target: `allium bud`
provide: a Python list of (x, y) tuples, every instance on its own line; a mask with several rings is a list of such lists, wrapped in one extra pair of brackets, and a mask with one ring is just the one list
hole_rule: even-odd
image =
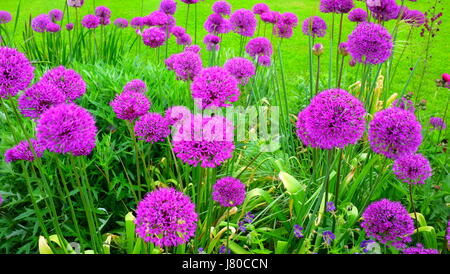
[(323, 54), (324, 50), (324, 48), (322, 44), (318, 43), (319, 44), (315, 44), (312, 49), (313, 50), (313, 54), (317, 56), (321, 56)]

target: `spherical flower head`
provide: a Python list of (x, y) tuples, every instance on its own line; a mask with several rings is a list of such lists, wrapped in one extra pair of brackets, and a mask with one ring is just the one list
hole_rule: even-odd
[(15, 96), (18, 92), (27, 88), (34, 77), (34, 67), (32, 67), (30, 61), (26, 58), (24, 54), (20, 52), (13, 48), (4, 47), (0, 47), (0, 97), (6, 99)]
[(281, 15), (279, 12), (273, 11), (269, 11), (262, 13), (260, 16), (260, 18), (264, 23), (275, 24), (279, 21)]
[(324, 50), (324, 48), (322, 44), (320, 43), (314, 45), (312, 50), (314, 55), (317, 56), (321, 56), (323, 54)]
[(412, 113), (416, 112), (415, 111), (414, 103), (410, 100), (404, 97), (403, 97), (399, 100), (400, 99), (397, 99), (392, 103), (392, 107), (398, 107), (411, 112)]
[(220, 47), (219, 44), (221, 40), (220, 37), (212, 34), (206, 34), (203, 41), (204, 42), (206, 46), (208, 51), (209, 51), (213, 50), (218, 51)]
[(343, 42), (339, 44), (338, 49), (340, 54), (344, 56), (348, 56), (349, 55), (348, 48), (348, 44), (347, 42)]
[(172, 15), (175, 14), (176, 10), (176, 8), (177, 2), (176, 2), (173, 0), (162, 0), (160, 4), (160, 11), (165, 12), (163, 13), (168, 14)]
[(432, 170), (429, 161), (424, 157), (420, 154), (409, 154), (400, 157), (395, 160), (393, 166), (393, 171), (398, 179), (405, 183), (412, 184), (425, 184), (425, 180), (432, 176)]
[(231, 13), (231, 5), (226, 1), (217, 1), (213, 4), (212, 9), (212, 11), (223, 16), (229, 16)]
[(229, 207), (238, 206), (242, 204), (245, 199), (246, 194), (245, 185), (238, 179), (231, 177), (225, 177), (218, 180), (213, 186), (213, 193), (212, 191), (213, 200), (217, 202), (224, 207)]
[(182, 123), (178, 126), (176, 131), (173, 135), (173, 150), (177, 157), (190, 165), (197, 166), (200, 162), (202, 167), (207, 167), (214, 168), (221, 165), (224, 161), (232, 157), (232, 153), (235, 147), (233, 142), (234, 138), (234, 127), (232, 123), (225, 118), (220, 116), (209, 117), (198, 114), (183, 119)]
[(67, 0), (67, 2), (68, 6), (76, 8), (79, 8), (83, 6), (84, 2), (84, 0)]
[(145, 45), (149, 46), (152, 48), (156, 48), (162, 46), (166, 40), (166, 35), (164, 31), (156, 27), (150, 27), (152, 28), (145, 29), (142, 34), (142, 39)]
[(184, 106), (172, 106), (166, 110), (165, 115), (166, 120), (168, 121), (170, 125), (179, 128), (182, 122), (183, 122), (187, 119), (190, 119), (192, 114), (188, 108)]
[(61, 29), (60, 25), (57, 24), (53, 22), (49, 22), (46, 27), (46, 31), (48, 32), (55, 33), (60, 31)]
[[(30, 161), (34, 161), (35, 158), (32, 150), (31, 149), (27, 140), (21, 140), (20, 143), (12, 148), (8, 149), (5, 153), (5, 162), (14, 162), (20, 160)], [(45, 150), (41, 143), (34, 139), (30, 139), (33, 149), (35, 153), (38, 158), (42, 157), (43, 153)]]
[(137, 206), (135, 223), (137, 235), (147, 242), (151, 242), (160, 247), (176, 246), (187, 243), (195, 234), (198, 216), (195, 210), (195, 206), (187, 195), (172, 188), (160, 188), (147, 194), (144, 199), (139, 202)]
[(439, 254), (439, 251), (435, 249), (425, 249), (422, 244), (419, 243), (415, 246), (417, 247), (409, 247), (402, 250), (402, 253), (405, 254)]
[(153, 12), (149, 15), (144, 17), (144, 24), (151, 26), (166, 26), (164, 25), (168, 24), (168, 15), (161, 11), (157, 11), (159, 10)]
[(350, 144), (355, 144), (363, 135), (365, 128), (365, 116), (366, 112), (361, 102), (356, 98), (346, 91), (341, 89), (329, 89), (321, 92), (313, 98), (305, 113), (299, 116), (297, 123), (297, 133), (305, 145), (309, 145), (323, 149), (343, 148)]
[(144, 81), (143, 81), (139, 79), (133, 79), (124, 86), (123, 92), (130, 92), (128, 91), (134, 92), (138, 92), (143, 93), (147, 92), (147, 87)]
[(414, 231), (414, 225), (413, 221), (405, 207), (404, 208), (400, 202), (393, 202), (387, 199), (382, 199), (382, 200), (374, 202), (368, 206), (362, 215), (363, 221), (361, 225), (365, 230), (366, 234), (367, 235), (374, 238), (381, 243), (398, 248), (403, 248), (407, 242), (411, 242), (411, 236)]
[(59, 66), (50, 70), (49, 70), (42, 76), (41, 81), (45, 81), (50, 83), (54, 85), (60, 89), (66, 96), (69, 101), (73, 101), (78, 98), (82, 96), (86, 91), (86, 84), (80, 75), (75, 71), (71, 69), (67, 69), (63, 66)]
[(238, 80), (240, 85), (245, 85), (247, 84), (249, 79), (255, 75), (255, 71), (256, 71), (254, 64), (249, 60), (245, 58), (240, 57), (236, 57), (228, 60), (224, 65), (224, 69), (225, 69), (234, 77)]
[(212, 13), (214, 14), (209, 15), (204, 24), (204, 26), (205, 30), (209, 33), (216, 34), (222, 34), (230, 32), (232, 28), (230, 21), (222, 17), (223, 16), (217, 13)]
[(121, 29), (128, 27), (128, 23), (127, 19), (123, 18), (118, 18), (114, 21), (114, 25), (119, 28), (123, 28)]
[(108, 7), (104, 6), (97, 6), (95, 10), (95, 16), (99, 17), (100, 18), (110, 18), (111, 16), (111, 11)]
[(89, 155), (95, 146), (97, 129), (95, 125), (95, 121), (93, 117), (88, 111), (81, 107), (74, 104), (59, 104), (52, 107), (43, 113), (38, 121), (36, 128), (37, 138), (42, 145), (51, 152), (65, 154), (71, 153), (74, 156)]
[(263, 3), (257, 3), (259, 4), (255, 4), (252, 9), (254, 14), (258, 14), (261, 15), (266, 12), (269, 12), (270, 10), (269, 6), (267, 4)]
[(105, 26), (109, 25), (110, 23), (110, 18), (108, 17), (97, 17), (99, 20), (99, 24)]
[(402, 18), (401, 19), (406, 23), (412, 26), (413, 27), (419, 27), (425, 23), (426, 22), (426, 18), (424, 14), (421, 11), (417, 10), (409, 10), (409, 9), (405, 7), (401, 8), (404, 10), (400, 11), (400, 14), (402, 14)]
[(367, 21), (368, 15), (365, 9), (357, 8), (350, 11), (350, 12), (348, 15), (348, 19), (352, 22), (361, 23)]
[(66, 24), (66, 30), (71, 31), (74, 27), (74, 23), (70, 23)]
[(230, 19), (231, 25), (233, 29), (234, 32), (247, 37), (251, 37), (253, 36), (256, 29), (257, 23), (257, 21), (254, 15), (250, 10), (244, 9), (240, 9), (236, 11), (231, 15)]
[(442, 118), (438, 117), (430, 117), (430, 121), (429, 121), (433, 129), (438, 130), (442, 130), (446, 129), (446, 124)]
[(257, 61), (259, 65), (263, 66), (268, 67), (271, 65), (271, 60), (270, 56), (264, 55), (263, 56), (259, 56)]
[(368, 0), (367, 5), (368, 9), (372, 12), (372, 15), (375, 19), (384, 21), (388, 21), (394, 19), (396, 19), (398, 15), (400, 10), (400, 6), (398, 5), (397, 4), (395, 0)]
[(115, 98), (110, 104), (116, 114), (117, 118), (130, 121), (134, 120), (139, 117), (147, 113), (151, 105), (149, 99), (142, 93), (129, 91), (131, 92), (124, 92), (115, 96)]
[(186, 52), (189, 51), (195, 53), (200, 54), (200, 50), (201, 50), (200, 46), (196, 45), (191, 45), (187, 47), (186, 47), (184, 51)]
[(176, 43), (179, 45), (183, 45), (187, 46), (191, 44), (192, 43), (192, 39), (190, 35), (186, 33), (184, 33), (184, 34), (176, 38)]
[(18, 107), (23, 116), (33, 118), (39, 118), (43, 112), (44, 112), (52, 106), (62, 103), (66, 102), (66, 95), (57, 87), (53, 84), (46, 81), (39, 81), (31, 87), (26, 90), (18, 99)]
[(5, 24), (11, 21), (12, 19), (12, 17), (10, 13), (6, 11), (0, 11), (0, 24)]
[(359, 63), (372, 64), (376, 65), (385, 62), (391, 55), (393, 46), (392, 37), (387, 30), (381, 25), (369, 22), (364, 22), (359, 24), (348, 37), (348, 49), (352, 57), (358, 61)]
[(257, 37), (252, 39), (247, 43), (246, 48), (246, 53), (255, 58), (259, 56), (271, 56), (273, 51), (272, 45), (269, 39), (268, 39), (264, 37)]
[(132, 18), (132, 19), (130, 23), (131, 27), (136, 29), (140, 28), (144, 26), (143, 19), (142, 17), (136, 17)]
[(193, 80), (202, 70), (202, 61), (200, 57), (197, 53), (190, 51), (184, 51), (184, 52), (177, 54), (173, 57), (173, 62), (172, 67), (175, 73), (178, 80), (187, 81)]
[(203, 69), (194, 79), (191, 85), (192, 96), (201, 110), (207, 108), (226, 107), (231, 106), (233, 102), (238, 100), (240, 93), (237, 80), (225, 69), (216, 66)]
[(281, 23), (289, 26), (292, 28), (294, 28), (298, 26), (298, 18), (295, 14), (290, 12), (286, 12), (286, 13), (281, 14), (280, 21)]
[(42, 33), (46, 31), (47, 30), (47, 26), (51, 21), (50, 16), (47, 14), (41, 14), (32, 19), (31, 24), (32, 29), (36, 32)]
[(195, 3), (199, 2), (199, 0), (181, 0), (181, 2), (182, 2), (189, 5), (192, 4), (197, 4)]
[(324, 13), (336, 13), (338, 14), (347, 13), (354, 7), (353, 0), (321, 0), (320, 3), (320, 11)]
[(89, 29), (93, 29), (97, 28), (100, 24), (100, 20), (97, 16), (90, 14), (86, 15), (85, 15), (82, 20), (81, 23), (85, 28)]
[(388, 158), (395, 159), (401, 156), (415, 153), (422, 142), (421, 127), (414, 114), (406, 110), (396, 107), (392, 107), (375, 113), (373, 120), (369, 123), (368, 138), (371, 147), (374, 152), (381, 154)]
[(274, 25), (273, 32), (273, 34), (277, 37), (284, 38), (288, 39), (292, 37), (293, 33), (293, 29), (290, 25), (282, 23), (283, 22), (278, 22), (278, 23)]
[(139, 140), (143, 140), (147, 142), (154, 143), (163, 141), (170, 134), (169, 123), (170, 121), (162, 116), (161, 114), (157, 113), (147, 113), (142, 116), (139, 119), (136, 123), (134, 129), (135, 133)]
[(317, 37), (321, 37), (325, 36), (327, 28), (325, 21), (321, 18), (317, 16), (313, 16), (308, 18), (303, 22), (302, 29), (303, 33), (308, 36)]
[(63, 12), (61, 10), (57, 9), (52, 9), (54, 10), (51, 10), (48, 14), (53, 22), (60, 21), (63, 19)]
[(186, 30), (183, 27), (179, 26), (174, 26), (171, 30), (171, 32), (174, 36), (178, 38), (179, 37), (180, 37), (185, 34), (186, 34)]

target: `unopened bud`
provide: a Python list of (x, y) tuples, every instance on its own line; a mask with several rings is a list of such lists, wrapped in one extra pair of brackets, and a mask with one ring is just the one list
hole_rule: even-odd
[(319, 56), (323, 54), (324, 50), (324, 48), (322, 44), (318, 43), (319, 44), (315, 44), (312, 49), (314, 55)]

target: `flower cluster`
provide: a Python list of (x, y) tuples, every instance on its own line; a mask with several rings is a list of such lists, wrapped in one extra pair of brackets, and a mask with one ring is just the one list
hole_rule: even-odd
[(409, 184), (424, 184), (426, 179), (432, 176), (432, 170), (429, 161), (424, 157), (420, 154), (408, 154), (397, 158), (394, 162), (393, 167), (393, 171), (397, 178), (402, 181)]
[(308, 18), (303, 22), (302, 30), (305, 35), (315, 37), (321, 37), (325, 36), (327, 28), (325, 21), (321, 18), (317, 16), (313, 16)]
[(152, 28), (145, 29), (142, 34), (142, 39), (144, 44), (152, 48), (156, 48), (162, 46), (166, 40), (166, 33), (162, 30), (160, 28), (154, 27), (150, 27)]
[(267, 38), (263, 37), (256, 37), (258, 38), (251, 39), (247, 44), (245, 49), (246, 53), (250, 55), (251, 57), (256, 58), (260, 66), (261, 65), (266, 66), (270, 65), (270, 59), (273, 52), (272, 44), (271, 43)]
[(124, 86), (123, 92), (130, 92), (128, 91), (134, 92), (138, 92), (143, 93), (147, 92), (147, 87), (145, 82), (139, 79), (133, 79)]
[(44, 81), (54, 85), (60, 89), (65, 95), (69, 101), (73, 101), (78, 98), (85, 94), (86, 90), (86, 84), (80, 75), (75, 71), (71, 69), (67, 69), (63, 66), (59, 66), (49, 70), (42, 76), (41, 81)]
[(302, 227), (297, 224), (295, 224), (294, 227), (294, 236), (297, 238), (302, 238), (305, 236), (302, 234), (303, 228), (304, 227)]
[(252, 62), (245, 58), (239, 57), (228, 59), (224, 65), (224, 68), (233, 76), (238, 80), (240, 85), (245, 85), (247, 84), (249, 79), (254, 76), (256, 72), (254, 71), (256, 70), (254, 65)]
[(225, 177), (220, 179), (213, 185), (213, 189), (212, 196), (214, 201), (218, 202), (221, 206), (226, 207), (231, 207), (241, 205), (245, 199), (246, 192), (245, 191), (245, 185), (238, 179), (231, 177)]
[(244, 9), (241, 9), (237, 10), (232, 14), (230, 18), (230, 22), (234, 32), (247, 37), (251, 37), (253, 36), (256, 29), (257, 21), (254, 15), (250, 10)]
[(433, 129), (438, 130), (442, 130), (446, 129), (446, 124), (442, 118), (438, 117), (430, 117), (430, 119), (429, 121)]
[(26, 58), (24, 54), (20, 52), (15, 49), (6, 47), (0, 47), (0, 97), (6, 99), (15, 96), (18, 92), (27, 88), (34, 77), (34, 67), (32, 67), (30, 61)]
[[(29, 145), (29, 143), (27, 140), (23, 140), (17, 145), (12, 148), (7, 150), (5, 153), (5, 161), (8, 162), (12, 162), (20, 160), (33, 161), (35, 160), (34, 154)], [(45, 150), (44, 146), (38, 141), (34, 139), (30, 139), (31, 144), (35, 153), (38, 158), (42, 157), (43, 153)]]
[(26, 90), (18, 99), (18, 106), (21, 113), (26, 117), (35, 118), (39, 118), (41, 114), (54, 105), (57, 105), (66, 101), (66, 97), (64, 93), (57, 87), (53, 84), (45, 81), (39, 81), (31, 87)]
[(415, 246), (417, 247), (409, 247), (402, 250), (402, 253), (405, 254), (439, 254), (439, 251), (435, 249), (427, 249), (421, 244), (419, 243)]
[(147, 113), (139, 118), (135, 125), (134, 130), (137, 137), (139, 137), (139, 140), (144, 140), (147, 142), (154, 143), (162, 141), (169, 136), (170, 132), (169, 125), (169, 120), (164, 117), (158, 113)]
[(127, 92), (122, 92), (121, 94), (117, 94), (115, 98), (110, 104), (116, 114), (117, 118), (132, 121), (148, 112), (151, 105), (151, 103), (145, 95), (140, 92), (136, 92), (131, 91)]
[(202, 70), (203, 65), (202, 64), (202, 60), (199, 54), (190, 50), (186, 49), (184, 52), (170, 56), (169, 58), (165, 60), (166, 65), (168, 69), (174, 71), (178, 80), (186, 81), (190, 81), (194, 79)]

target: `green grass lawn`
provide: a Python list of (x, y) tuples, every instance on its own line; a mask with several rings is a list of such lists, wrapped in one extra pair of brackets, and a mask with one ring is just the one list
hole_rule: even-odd
[[(318, 15), (325, 19), (330, 30), (331, 24), (331, 15), (319, 13), (320, 0), (306, 0), (284, 1), (267, 0), (266, 2), (272, 10), (283, 12), (289, 11), (298, 15), (300, 26), (294, 30), (294, 36), (288, 41), (283, 42), (282, 50), (285, 70), (289, 81), (288, 86), (290, 94), (294, 98), (303, 92), (296, 83), (308, 80), (308, 40), (301, 30), (301, 23), (309, 16)], [(448, 15), (444, 10), (443, 22), (437, 35), (432, 42), (430, 53), (432, 58), (427, 67), (427, 71), (424, 77), (424, 84), (418, 99), (427, 99), (428, 103), (429, 115), (442, 115), (448, 99), (444, 89), (437, 90), (435, 86), (435, 79), (440, 78), (441, 73), (447, 72), (450, 57), (449, 42), (450, 36)], [(419, 85), (423, 68), (423, 63), (426, 41), (426, 37), (420, 37), (420, 28), (412, 30), (412, 43), (408, 46), (397, 70), (391, 90), (383, 91), (388, 93), (401, 92), (410, 74), (410, 68), (414, 66), (419, 58), (421, 58), (413, 79), (407, 90), (415, 93)], [(122, 1), (116, 0), (98, 0), (96, 1), (86, 1), (84, 6), (80, 10), (81, 16), (93, 12), (95, 6), (104, 5), (109, 7), (112, 12), (112, 21), (119, 16), (129, 19), (141, 15), (141, 0), (135, 0)], [(47, 12), (54, 8), (63, 9), (66, 1), (62, 0), (56, 1), (37, 0), (33, 1), (25, 0), (21, 4), (18, 32), (16, 35), (17, 39), (21, 39), (21, 30), (26, 19), (32, 16)], [(202, 38), (207, 33), (203, 29), (203, 24), (206, 18), (211, 12), (211, 6), (215, 1), (207, 0), (198, 3), (197, 44), (202, 44)], [(398, 60), (398, 56), (403, 49), (410, 27), (402, 23), (395, 50), (394, 65)], [(238, 49), (239, 39), (237, 34), (230, 34), (225, 36), (223, 43), (227, 47), (228, 53), (225, 57), (233, 56), (233, 51)], [(329, 33), (325, 37), (314, 41), (324, 44), (326, 53), (322, 61), (323, 72), (321, 81), (325, 84), (327, 80)], [(177, 11), (175, 15), (178, 25), (185, 26), (187, 5), (178, 0)], [(406, 1), (409, 8), (425, 11), (433, 5), (436, 0), (425, 0), (416, 2)], [(250, 9), (261, 0), (240, 1), (230, 0), (233, 10), (244, 8)], [(15, 15), (19, 0), (3, 0), (0, 9), (8, 11)], [(143, 15), (147, 14), (159, 8), (159, 0), (145, 0), (143, 4)], [(350, 34), (355, 25), (344, 16), (344, 20), (342, 40), (345, 41), (348, 34)], [(356, 70), (349, 68), (345, 73), (347, 81), (343, 87), (350, 85), (356, 77), (352, 77)], [(194, 16), (193, 9), (191, 9), (188, 31), (194, 37)], [(393, 31), (394, 23), (389, 21), (386, 25), (389, 30)], [(74, 9), (70, 8), (70, 19), (74, 20)], [(363, 3), (355, 1), (356, 6), (363, 7)], [(337, 29), (339, 20), (335, 20), (335, 30)], [(385, 75), (384, 71), (380, 72)]]

